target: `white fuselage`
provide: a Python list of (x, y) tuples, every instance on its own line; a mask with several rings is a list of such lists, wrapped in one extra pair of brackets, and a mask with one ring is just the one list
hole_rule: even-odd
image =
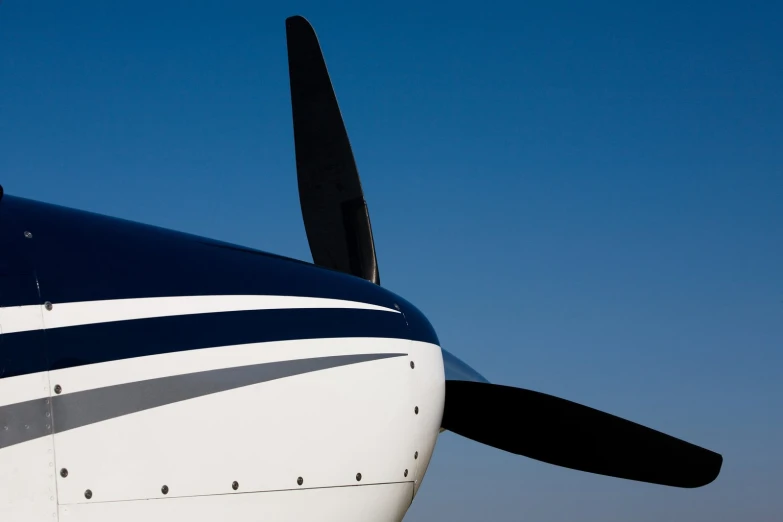
[[(444, 366), (438, 345), (403, 339), (362, 337), (292, 340), (212, 347), (83, 365), (0, 379), (0, 429), (12, 434), (0, 448), (0, 522), (173, 522), (289, 520), (398, 521), (403, 518), (426, 472), (440, 428), (444, 402)], [(226, 296), (198, 301), (191, 297), (162, 307), (160, 299), (114, 306), (86, 303), (0, 309), (0, 334), (181, 313), (196, 314), (259, 307), (266, 296)], [(307, 306), (358, 306), (363, 305), (316, 303)]]

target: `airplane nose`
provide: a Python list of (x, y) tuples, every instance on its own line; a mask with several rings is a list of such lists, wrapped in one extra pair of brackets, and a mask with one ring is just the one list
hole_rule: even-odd
[(429, 321), (423, 313), (410, 303), (398, 298), (397, 302), (409, 328), (412, 377), (411, 384), (416, 420), (413, 432), (415, 450), (414, 491), (415, 496), (427, 471), (440, 431), (445, 401), (445, 374), (444, 361), (437, 334)]
[(406, 300), (396, 295), (395, 300), (408, 325), (411, 339), (415, 341), (429, 344), (440, 347), (440, 342), (434, 328), (424, 314), (416, 307)]

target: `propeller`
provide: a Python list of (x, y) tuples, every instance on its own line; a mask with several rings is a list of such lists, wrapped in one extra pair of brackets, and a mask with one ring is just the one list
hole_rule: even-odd
[(493, 384), (463, 381), (446, 381), (446, 401), (442, 423), (443, 428), (484, 444), (513, 453), (567, 468), (620, 478), (683, 488), (696, 488), (710, 483), (718, 476), (722, 463), (721, 455), (657, 431), (607, 413), (560, 398), (529, 390)]
[(380, 280), (369, 214), (349, 140), (316, 34), (307, 20), (299, 15), (286, 19), (286, 27), (297, 175), (301, 208), (311, 253), (315, 264), (354, 275), (378, 284)]
[[(649, 428), (595, 409), (539, 392), (489, 383), (483, 376), (447, 351), (442, 349), (446, 378), (446, 400), (441, 427), (489, 446), (566, 468), (632, 480), (685, 488), (694, 488), (709, 484), (719, 475), (723, 460), (721, 455)], [(377, 262), (369, 215), (348, 137), (315, 32), (304, 17), (296, 16), (286, 19), (289, 66), (297, 172), (301, 207), (310, 248), (315, 264), (344, 272), (380, 284)]]

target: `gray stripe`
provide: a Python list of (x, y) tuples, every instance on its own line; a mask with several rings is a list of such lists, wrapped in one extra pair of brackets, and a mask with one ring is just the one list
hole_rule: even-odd
[[(358, 363), (405, 356), (401, 353), (332, 356), (284, 361), (205, 371), (146, 380), (87, 390), (70, 394), (52, 396), (52, 405), (54, 420), (54, 432), (57, 433), (157, 407), (224, 391), (287, 377)], [(0, 407), (0, 449), (9, 446), (44, 436), (51, 432), (51, 423), (48, 415), (48, 399), (38, 399)]]
[(16, 444), (41, 437), (52, 433), (48, 398), (42, 398), (8, 405), (0, 407), (0, 448)]

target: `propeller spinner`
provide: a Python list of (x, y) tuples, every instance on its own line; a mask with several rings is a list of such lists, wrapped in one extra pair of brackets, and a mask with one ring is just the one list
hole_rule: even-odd
[[(441, 426), (445, 429), (490, 446), (562, 467), (631, 480), (685, 488), (701, 487), (713, 481), (719, 474), (723, 460), (721, 455), (632, 422), (570, 401), (533, 391), (489, 383), (470, 367), (444, 351), (447, 374), (445, 408)], [(314, 263), (380, 284), (379, 273), (369, 215), (347, 133), (316, 35), (308, 21), (299, 15), (286, 19), (290, 84), (299, 193), (305, 227)]]

